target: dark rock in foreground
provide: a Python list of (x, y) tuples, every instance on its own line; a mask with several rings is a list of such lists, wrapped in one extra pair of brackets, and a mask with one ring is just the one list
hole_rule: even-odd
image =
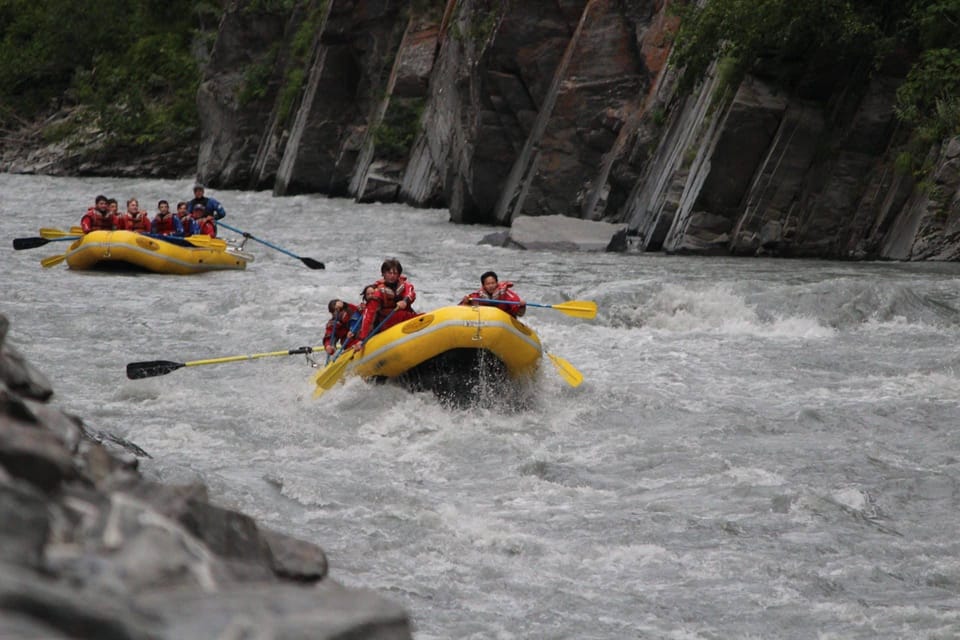
[(50, 383), (4, 342), (9, 322), (0, 315), (0, 615), (0, 638), (46, 638), (180, 639), (189, 638), (411, 638), (408, 616), (399, 606), (372, 592), (342, 587), (328, 578), (326, 556), (317, 546), (260, 528), (251, 517), (210, 503), (205, 485), (167, 486), (148, 481), (138, 472), (138, 457), (145, 453), (131, 443), (86, 429), (81, 420), (44, 404), (53, 394)]

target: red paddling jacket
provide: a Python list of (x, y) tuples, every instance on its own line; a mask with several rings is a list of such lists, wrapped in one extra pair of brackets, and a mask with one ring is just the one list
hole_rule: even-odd
[(376, 290), (367, 301), (358, 338), (363, 341), (370, 336), (370, 332), (380, 324), (389, 314), (395, 310), (398, 301), (403, 300), (407, 302), (407, 309), (394, 311), (390, 318), (378, 331), (382, 331), (394, 325), (418, 315), (411, 307), (416, 298), (416, 294), (413, 284), (407, 280), (406, 276), (400, 275), (395, 288), (391, 287), (382, 279), (373, 284)]
[(114, 218), (109, 214), (103, 214), (94, 207), (90, 207), (82, 217), (80, 224), (84, 234), (98, 230), (115, 230), (115, 225)]
[[(526, 308), (525, 303), (521, 297), (511, 290), (513, 283), (508, 281), (500, 281), (496, 289), (492, 295), (488, 295), (485, 290), (481, 288), (469, 294), (461, 304), (478, 304), (482, 305), (495, 306), (515, 317), (520, 317), (524, 315)], [(507, 301), (509, 304), (497, 304), (497, 301)]]
[(336, 318), (331, 318), (327, 323), (322, 343), (324, 347), (333, 346), (333, 348), (339, 341), (345, 349), (347, 345), (348, 335), (350, 331), (351, 319), (354, 313), (358, 312), (358, 306), (346, 302), (346, 305), (340, 312)]

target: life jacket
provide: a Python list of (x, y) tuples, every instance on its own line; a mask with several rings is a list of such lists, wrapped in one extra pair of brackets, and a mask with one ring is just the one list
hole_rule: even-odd
[(168, 213), (167, 215), (163, 216), (159, 214), (153, 219), (152, 225), (152, 229), (154, 233), (162, 235), (171, 235), (175, 234), (179, 231), (182, 232), (182, 226), (179, 230), (177, 223), (179, 221), (173, 213)]
[[(405, 276), (399, 275), (396, 289), (389, 287), (383, 279), (379, 280), (372, 285), (376, 289), (370, 297), (364, 310), (362, 323), (358, 338), (364, 340), (370, 336), (371, 332), (379, 327), (378, 332), (418, 315), (412, 308), (412, 304), (417, 299), (413, 284), (409, 282)], [(406, 310), (397, 310), (397, 302), (405, 298), (410, 302)]]
[(85, 233), (98, 230), (113, 230), (115, 227), (114, 222), (108, 214), (102, 214), (94, 207), (90, 207), (81, 219), (81, 227)]
[(147, 233), (151, 232), (151, 225), (150, 220), (147, 214), (142, 211), (135, 216), (127, 216), (126, 221), (127, 230), (138, 232)]
[[(525, 308), (523, 301), (516, 293), (510, 290), (513, 286), (513, 283), (509, 281), (500, 281), (493, 294), (488, 295), (482, 287), (468, 295), (472, 303), (488, 306), (496, 306), (511, 315), (516, 316), (520, 313), (520, 310)], [(509, 304), (497, 305), (495, 301), (501, 300), (517, 304)]]
[(346, 307), (342, 309), (336, 319), (332, 318), (327, 321), (323, 342), (324, 346), (334, 345), (338, 342), (342, 342), (347, 339), (353, 325), (352, 321), (358, 310), (357, 306), (347, 303)]
[(212, 238), (216, 238), (216, 226), (213, 221), (205, 220), (198, 222), (195, 218), (193, 221), (196, 229), (195, 233), (208, 235)]
[(412, 283), (408, 282), (406, 276), (400, 275), (398, 280), (396, 289), (390, 288), (382, 278), (372, 285), (377, 289), (373, 296), (379, 298), (380, 304), (380, 309), (379, 313), (384, 316), (396, 307), (397, 301), (407, 298), (411, 306), (415, 300), (416, 296)]
[(189, 214), (180, 218), (182, 230), (182, 235), (186, 237), (199, 233), (197, 225), (194, 219)]

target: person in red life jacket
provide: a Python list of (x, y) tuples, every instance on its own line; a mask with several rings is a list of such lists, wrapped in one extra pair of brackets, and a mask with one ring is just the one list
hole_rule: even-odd
[(338, 299), (329, 300), (328, 307), (331, 317), (327, 322), (322, 344), (328, 355), (333, 355), (337, 348), (337, 342), (342, 345), (341, 351), (346, 347), (353, 336), (351, 329), (353, 316), (359, 311), (357, 306)]
[(147, 213), (139, 209), (139, 204), (137, 198), (132, 198), (127, 201), (127, 211), (119, 219), (117, 223), (117, 228), (124, 228), (129, 231), (133, 231), (143, 233), (151, 233), (151, 222)]
[(115, 230), (113, 219), (109, 215), (109, 208), (108, 199), (103, 195), (98, 195), (95, 199), (95, 205), (87, 210), (81, 219), (80, 225), (84, 234), (99, 230)]
[[(487, 271), (481, 275), (481, 288), (469, 294), (462, 299), (460, 305), (466, 305), (471, 304), (495, 306), (515, 317), (521, 317), (525, 314), (526, 306), (521, 297), (511, 290), (513, 283), (508, 281), (500, 282), (496, 273), (492, 271)], [(505, 301), (505, 304), (498, 304), (498, 301)]]
[(171, 212), (168, 201), (161, 199), (158, 203), (158, 212), (152, 222), (152, 231), (157, 234), (167, 236), (172, 235), (183, 236), (183, 228), (179, 218)]
[(195, 225), (194, 234), (206, 234), (212, 238), (216, 238), (216, 225), (212, 216), (207, 215), (204, 205), (198, 203), (193, 206), (192, 212), (194, 227)]
[(177, 209), (175, 216), (179, 219), (182, 231), (180, 235), (187, 237), (199, 232), (186, 203), (182, 201), (177, 203)]
[(391, 258), (384, 261), (381, 267), (382, 278), (373, 284), (374, 290), (367, 300), (359, 333), (357, 335), (358, 340), (354, 344), (354, 349), (358, 351), (362, 350), (363, 342), (370, 337), (373, 330), (383, 331), (399, 323), (420, 315), (410, 307), (416, 299), (415, 287), (402, 273), (402, 266), (397, 259)]
[(122, 219), (122, 215), (119, 211), (119, 206), (117, 200), (114, 198), (108, 198), (108, 215), (114, 226), (114, 229), (121, 230), (125, 230), (125, 225)]

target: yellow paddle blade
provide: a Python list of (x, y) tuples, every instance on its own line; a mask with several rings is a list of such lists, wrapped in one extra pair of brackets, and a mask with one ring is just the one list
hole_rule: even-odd
[(52, 239), (66, 237), (70, 237), (78, 235), (82, 235), (82, 230), (78, 227), (74, 233), (72, 230), (70, 232), (52, 228), (41, 228), (39, 231), (40, 236), (46, 239)]
[(574, 300), (549, 306), (552, 308), (558, 310), (570, 316), (588, 319), (596, 318), (597, 312), (597, 303), (593, 301), (583, 300)]
[(335, 361), (316, 374), (314, 381), (316, 384), (316, 388), (313, 394), (313, 398), (318, 398), (326, 391), (332, 388), (343, 376), (348, 366), (352, 360), (356, 352), (352, 351), (343, 354)]
[(58, 255), (50, 256), (41, 260), (41, 264), (43, 268), (49, 268), (59, 264), (65, 260), (67, 256), (66, 254), (60, 254)]
[(227, 243), (225, 240), (218, 238), (213, 238), (204, 234), (185, 237), (185, 240), (195, 246), (219, 250), (225, 250), (227, 247)]
[(582, 373), (566, 360), (549, 352), (547, 355), (556, 368), (558, 372), (567, 384), (575, 388), (579, 386), (584, 380)]
[(72, 226), (70, 229), (70, 234), (73, 235), (82, 235), (83, 231), (82, 227), (78, 226)]

